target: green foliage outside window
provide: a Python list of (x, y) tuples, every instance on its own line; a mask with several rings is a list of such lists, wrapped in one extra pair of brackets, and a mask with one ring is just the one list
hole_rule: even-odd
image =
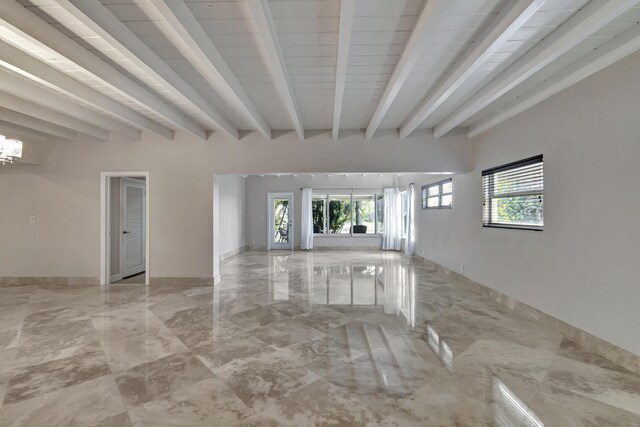
[[(501, 223), (528, 224), (535, 225), (539, 225), (543, 224), (543, 195), (529, 194), (530, 195), (498, 197), (493, 199), (495, 212), (497, 216), (496, 222)], [(528, 184), (514, 184), (513, 181), (507, 180), (502, 181), (498, 179), (495, 194), (511, 194), (524, 191), (534, 191), (538, 189), (538, 184), (533, 187)]]
[(288, 222), (289, 221), (288, 214), (289, 204), (288, 200), (275, 199), (274, 214), (274, 242), (280, 243), (284, 243), (288, 242), (289, 227)]
[(312, 202), (312, 219), (314, 227), (314, 233), (322, 233), (324, 230), (325, 219), (324, 216), (324, 209), (325, 199), (314, 199)]
[[(316, 195), (312, 200), (312, 221), (315, 234), (343, 234), (360, 233), (373, 234), (382, 232), (383, 195), (363, 195), (359, 194), (351, 195), (338, 194), (340, 195)], [(361, 227), (356, 231), (352, 230), (352, 225), (366, 226), (365, 230)], [(376, 225), (376, 214), (377, 216), (377, 228)]]
[(329, 220), (328, 227), (330, 233), (335, 234), (340, 233), (345, 223), (350, 222), (351, 210), (351, 203), (347, 201), (337, 200), (330, 200), (328, 207), (328, 216)]
[(529, 224), (535, 225), (539, 224), (543, 224), (543, 196), (531, 195), (527, 196), (507, 197), (494, 199), (496, 203), (497, 222), (502, 223)]

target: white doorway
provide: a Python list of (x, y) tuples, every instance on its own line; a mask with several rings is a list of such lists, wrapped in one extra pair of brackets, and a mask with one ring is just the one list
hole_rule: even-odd
[[(146, 183), (144, 179), (132, 178), (120, 178), (120, 195), (121, 203), (119, 229), (114, 231), (119, 232), (120, 256), (119, 269), (123, 280), (133, 276), (139, 275), (145, 271), (146, 265), (145, 234), (145, 214), (146, 208), (145, 203)], [(110, 233), (114, 233), (113, 227)]]
[(280, 249), (278, 250), (287, 249), (294, 250), (294, 193), (268, 193), (268, 197), (267, 216), (268, 220), (267, 227), (267, 250)]
[(149, 187), (148, 172), (102, 172), (101, 177), (101, 266), (100, 282), (102, 285), (111, 283), (144, 284), (148, 285), (150, 276), (149, 247)]

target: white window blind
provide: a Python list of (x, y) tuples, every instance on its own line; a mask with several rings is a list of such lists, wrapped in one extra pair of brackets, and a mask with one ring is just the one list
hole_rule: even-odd
[(541, 155), (482, 171), (483, 183), (483, 226), (490, 227), (513, 228), (535, 230), (542, 230), (544, 225), (544, 183), (543, 156)]
[(430, 184), (421, 187), (422, 192), (421, 205), (422, 209), (432, 209), (451, 208), (453, 200), (453, 187), (452, 178), (450, 178), (445, 180)]

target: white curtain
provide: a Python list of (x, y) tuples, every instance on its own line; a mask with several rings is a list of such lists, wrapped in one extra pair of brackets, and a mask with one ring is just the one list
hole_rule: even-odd
[(383, 240), (382, 249), (387, 250), (401, 250), (402, 219), (401, 198), (398, 188), (384, 188), (384, 219)]
[(406, 200), (406, 205), (404, 208), (407, 213), (407, 236), (405, 242), (405, 255), (412, 256), (414, 252), (415, 237), (414, 224), (414, 203), (415, 199), (414, 190), (414, 183), (409, 184)]
[(302, 191), (301, 228), (301, 249), (306, 250), (313, 248), (313, 230), (312, 207), (312, 188), (303, 188)]

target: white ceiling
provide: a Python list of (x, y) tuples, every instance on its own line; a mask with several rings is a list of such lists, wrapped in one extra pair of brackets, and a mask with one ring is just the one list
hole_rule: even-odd
[[(215, 80), (193, 66), (196, 53), (188, 52), (172, 37), (172, 24), (160, 12), (162, 0), (5, 0), (25, 7), (17, 12), (0, 9), (0, 39), (43, 62), (42, 67), (52, 67), (167, 129), (183, 129), (202, 136), (201, 131), (218, 130), (220, 121), (227, 122), (227, 132), (256, 130), (256, 118), (263, 119), (271, 130), (292, 130), (298, 117), (305, 130), (332, 129), (337, 88), (336, 79), (341, 19), (349, 20), (351, 30), (339, 130), (367, 129), (377, 109), (383, 113), (378, 130), (402, 129), (423, 102), (427, 101), (460, 67), (465, 57), (475, 54), (484, 37), (518, 0), (428, 0), (447, 4), (445, 8), (417, 31), (424, 31), (423, 41), (416, 31), (421, 13), (426, 13), (425, 0), (355, 0), (354, 16), (341, 16), (341, 0), (188, 0), (184, 1), (224, 62), (210, 60), (224, 78)], [(472, 127), (515, 106), (523, 99), (544, 87), (545, 82), (590, 53), (606, 51), (615, 39), (638, 29), (640, 8), (637, 1), (607, 0), (537, 0), (537, 10), (491, 52), (482, 57), (478, 67), (443, 97), (441, 103), (417, 128), (434, 128), (454, 116), (456, 127)], [(543, 41), (549, 43), (573, 26), (581, 13), (593, 15), (580, 39), (565, 40), (560, 54), (476, 111), (458, 113), (512, 71)], [(102, 5), (169, 68), (177, 80), (195, 90), (194, 97), (188, 96), (177, 83), (171, 87), (162, 73), (153, 73), (106, 36), (94, 24), (116, 39), (115, 26), (91, 18), (85, 9)], [(80, 96), (72, 96), (55, 82), (42, 81), (8, 59), (2, 58), (0, 81), (18, 76), (104, 115), (110, 120), (136, 129), (149, 129)], [(266, 1), (267, 19), (274, 30), (271, 35), (257, 24), (256, 5)], [(97, 56), (90, 66), (75, 59), (77, 54)], [(55, 36), (59, 31), (70, 41), (69, 45), (55, 44)], [(271, 36), (282, 56), (265, 49)], [(400, 89), (387, 97), (385, 89), (393, 84)], [(287, 107), (287, 96), (294, 100), (294, 111)], [(136, 54), (140, 61), (150, 61), (147, 55)], [(284, 75), (273, 65), (283, 63)], [(37, 24), (42, 27), (32, 33), (30, 28)], [(144, 96), (130, 90), (139, 87)], [(396, 78), (401, 70), (405, 77)], [(410, 43), (413, 34), (417, 44)]]

